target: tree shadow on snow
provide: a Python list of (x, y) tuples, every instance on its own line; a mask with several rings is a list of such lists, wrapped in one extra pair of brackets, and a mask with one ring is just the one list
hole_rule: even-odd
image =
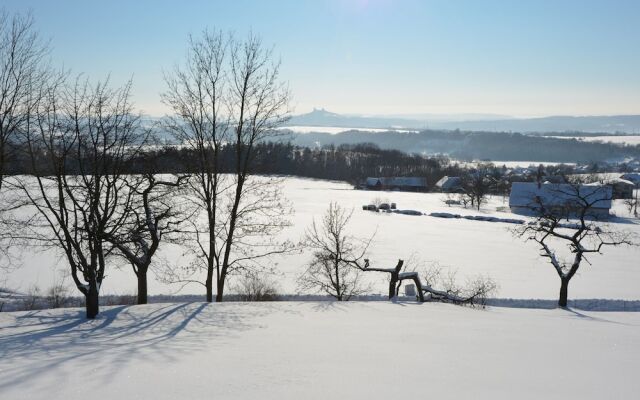
[[(95, 320), (85, 320), (84, 310), (67, 310), (60, 312), (35, 311), (16, 317), (13, 324), (0, 326), (0, 370), (4, 371), (0, 379), (0, 392), (7, 388), (28, 384), (29, 380), (44, 372), (73, 361), (74, 369), (88, 367), (105, 382), (109, 382), (122, 370), (121, 366), (139, 360), (149, 360), (161, 363), (169, 363), (186, 352), (193, 352), (204, 347), (221, 346), (235, 338), (242, 331), (259, 328), (259, 324), (252, 322), (256, 316), (272, 312), (268, 309), (243, 305), (224, 307), (206, 303), (185, 303), (148, 306), (120, 306), (104, 309)], [(55, 379), (74, 379), (74, 375), (64, 376), (65, 370), (60, 367)]]

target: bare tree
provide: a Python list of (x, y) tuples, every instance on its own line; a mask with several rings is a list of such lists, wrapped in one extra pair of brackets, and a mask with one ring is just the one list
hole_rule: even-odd
[(487, 173), (486, 169), (482, 168), (478, 168), (476, 171), (467, 173), (461, 176), (461, 185), (463, 189), (463, 193), (460, 194), (461, 200), (465, 205), (469, 203), (478, 210), (480, 210), (482, 204), (486, 202), (487, 198), (497, 181)]
[[(561, 282), (558, 304), (561, 307), (567, 307), (569, 282), (578, 271), (583, 261), (587, 261), (587, 256), (594, 253), (600, 253), (605, 246), (633, 245), (632, 237), (630, 233), (618, 231), (608, 225), (598, 221), (598, 215), (594, 209), (600, 204), (611, 200), (611, 191), (601, 187), (588, 189), (578, 184), (557, 185), (552, 194), (557, 198), (563, 200), (560, 205), (556, 200), (552, 206), (548, 201), (538, 196), (531, 202), (537, 204), (535, 221), (519, 226), (513, 230), (514, 234), (528, 241), (533, 241), (539, 244), (543, 257), (548, 258), (559, 277)], [(552, 246), (561, 247), (573, 255), (567, 259), (563, 259)]]
[(48, 287), (46, 294), (45, 299), (49, 308), (61, 308), (67, 306), (71, 301), (69, 294), (69, 289), (67, 285), (66, 276), (61, 270), (61, 274), (57, 276), (52, 286)]
[(10, 289), (7, 285), (8, 277), (0, 275), (0, 313), (4, 310), (5, 305), (12, 302), (16, 296), (16, 292)]
[[(259, 259), (292, 250), (290, 244), (274, 242), (275, 234), (288, 225), (287, 216), (290, 210), (283, 199), (278, 179), (252, 177), (256, 145), (278, 134), (277, 128), (288, 118), (289, 91), (279, 80), (279, 64), (272, 63), (272, 52), (264, 49), (260, 40), (251, 34), (244, 42), (218, 33), (205, 32), (200, 40), (190, 38), (188, 54), (184, 67), (176, 69), (166, 77), (168, 89), (162, 96), (165, 103), (170, 106), (175, 115), (168, 118), (167, 127), (182, 144), (192, 148), (197, 156), (195, 165), (190, 166), (195, 174), (189, 185), (193, 205), (201, 211), (201, 219), (195, 218), (190, 221), (195, 239), (194, 251), (197, 258), (190, 275), (203, 268), (206, 272), (204, 283), (207, 301), (212, 301), (215, 281), (216, 301), (222, 301), (228, 274), (256, 267)], [(222, 155), (229, 157), (233, 167), (228, 170), (223, 169)], [(190, 280), (182, 277), (175, 277), (171, 280)]]
[(10, 14), (6, 11), (0, 10), (0, 194), (3, 198), (0, 207), (0, 273), (5, 273), (12, 263), (15, 238), (12, 231), (13, 227), (9, 214), (11, 210), (13, 202), (8, 200), (4, 184), (8, 164), (18, 145), (17, 138), (20, 132), (24, 129), (28, 117), (32, 111), (37, 84), (46, 77), (45, 58), (48, 53), (48, 44), (42, 41), (34, 27), (34, 21), (31, 15)]
[(251, 271), (239, 277), (232, 289), (238, 294), (241, 301), (275, 301), (279, 299), (277, 282), (268, 276), (261, 275), (255, 272)]
[(627, 208), (630, 214), (633, 214), (633, 216), (638, 217), (638, 194), (639, 190), (637, 184), (635, 184), (635, 186), (633, 190), (633, 193), (631, 198), (624, 199), (623, 202)]
[(125, 203), (116, 211), (117, 217), (122, 222), (118, 228), (106, 233), (106, 240), (115, 247), (117, 253), (129, 262), (137, 279), (137, 304), (147, 304), (148, 292), (148, 285), (147, 274), (161, 243), (165, 236), (178, 232), (182, 218), (187, 216), (174, 198), (187, 177), (183, 176), (171, 178), (164, 178), (154, 173), (155, 167), (152, 171), (144, 174), (123, 177), (127, 183), (127, 188), (130, 192)]
[[(224, 99), (227, 76), (224, 69), (228, 51), (228, 41), (221, 32), (212, 33), (204, 32), (202, 40), (190, 37), (186, 62), (183, 68), (175, 67), (173, 73), (165, 76), (167, 90), (162, 95), (163, 102), (169, 106), (175, 114), (167, 118), (167, 127), (178, 141), (192, 149), (196, 155), (195, 165), (189, 165), (194, 175), (189, 184), (193, 198), (193, 205), (202, 211), (206, 219), (203, 229), (197, 220), (192, 222), (197, 241), (200, 259), (205, 263), (206, 276), (204, 284), (206, 289), (206, 301), (213, 301), (213, 281), (219, 258), (215, 234), (218, 230), (218, 214), (220, 207), (218, 200), (223, 190), (220, 152), (223, 145), (227, 142), (231, 123), (229, 116), (224, 114)], [(209, 233), (205, 243), (200, 239), (202, 230)]]
[(44, 59), (48, 52), (48, 46), (40, 38), (34, 27), (34, 21), (32, 15), (11, 15), (5, 11), (0, 11), (0, 189), (1, 191), (6, 168), (9, 146), (24, 126), (33, 106), (36, 85), (45, 77), (47, 71), (43, 67)]
[(303, 246), (313, 251), (312, 259), (307, 268), (297, 281), (302, 290), (317, 290), (333, 297), (339, 301), (348, 300), (355, 295), (365, 294), (369, 289), (362, 281), (361, 269), (354, 267), (365, 255), (371, 240), (360, 240), (348, 234), (347, 227), (353, 212), (346, 210), (336, 203), (331, 203), (319, 224), (314, 220), (311, 228), (307, 230), (303, 242)]
[(139, 128), (139, 118), (133, 114), (130, 99), (130, 83), (119, 89), (110, 89), (106, 83), (92, 85), (79, 79), (69, 85), (63, 75), (41, 87), (34, 117), (29, 119), (23, 136), (25, 150), (30, 161), (32, 177), (19, 177), (14, 185), (23, 193), (29, 206), (35, 209), (35, 218), (28, 226), (30, 239), (43, 246), (61, 250), (66, 257), (75, 286), (85, 296), (87, 319), (95, 318), (99, 311), (98, 296), (104, 279), (109, 249), (105, 239), (124, 221), (116, 218), (116, 211), (131, 194), (123, 177), (129, 160), (137, 154), (144, 141)]

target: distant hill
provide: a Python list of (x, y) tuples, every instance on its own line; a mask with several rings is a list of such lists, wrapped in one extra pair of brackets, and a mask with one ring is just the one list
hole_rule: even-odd
[(484, 160), (566, 162), (574, 162), (581, 163), (607, 161), (620, 161), (626, 159), (640, 159), (640, 146), (635, 146), (549, 137), (517, 133), (437, 130), (423, 130), (419, 132), (409, 132), (389, 131), (372, 133), (365, 131), (352, 130), (336, 134), (322, 133), (297, 133), (286, 138), (296, 145), (310, 147), (333, 145), (338, 146), (348, 144), (371, 143), (383, 149), (399, 150), (407, 153), (444, 154), (456, 159), (469, 160), (479, 159)]
[(579, 117), (565, 116), (558, 116), (535, 118), (502, 120), (482, 121), (449, 122), (436, 126), (442, 129), (454, 129), (480, 131), (508, 131), (525, 133), (538, 132), (552, 132), (577, 131), (591, 133), (615, 133), (640, 134), (640, 115), (620, 115), (616, 116), (583, 116)]
[(311, 113), (294, 116), (291, 118), (287, 125), (294, 126), (300, 125), (303, 126), (332, 126), (352, 128), (400, 128), (421, 129), (426, 128), (425, 121), (395, 117), (356, 116), (343, 115), (327, 111), (323, 109), (314, 109)]
[(321, 109), (314, 109), (312, 112), (292, 117), (287, 125), (294, 126), (331, 126), (351, 128), (392, 128), (423, 129), (439, 129), (471, 131), (511, 132), (534, 133), (576, 131), (591, 133), (615, 133), (640, 134), (640, 115), (596, 116), (557, 116), (534, 118), (511, 118), (502, 116), (492, 119), (490, 115), (477, 114), (447, 115), (422, 115), (413, 117), (363, 116), (344, 115), (331, 112)]

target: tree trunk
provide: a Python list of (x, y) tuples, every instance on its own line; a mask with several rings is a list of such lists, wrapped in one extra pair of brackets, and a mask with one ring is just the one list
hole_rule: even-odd
[(569, 279), (563, 278), (561, 278), (561, 285), (558, 304), (560, 307), (567, 308), (568, 290)]
[(221, 302), (223, 301), (224, 283), (224, 276), (221, 276), (220, 280), (217, 285), (217, 290), (215, 302)]
[(147, 269), (139, 269), (137, 276), (138, 284), (137, 300), (137, 304), (147, 304), (148, 300), (147, 276)]
[(396, 286), (398, 279), (398, 274), (392, 272), (391, 275), (389, 283), (389, 288), (388, 297), (390, 301), (394, 298), (396, 291)]
[(89, 284), (89, 291), (85, 294), (86, 314), (86, 319), (95, 319), (99, 312), (99, 295), (96, 283)]
[(213, 296), (212, 292), (213, 284), (213, 266), (209, 265), (207, 273), (206, 282), (205, 280), (206, 296), (206, 301), (210, 303), (211, 302), (213, 301)]

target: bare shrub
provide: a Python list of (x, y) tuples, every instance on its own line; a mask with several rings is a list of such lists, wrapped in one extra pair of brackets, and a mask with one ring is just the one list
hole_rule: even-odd
[(240, 301), (277, 301), (279, 298), (277, 283), (271, 278), (261, 274), (250, 272), (240, 277), (236, 282), (232, 289), (232, 290), (238, 294)]
[(630, 215), (632, 215), (636, 217), (638, 217), (638, 191), (636, 190), (633, 192), (635, 193), (635, 197), (634, 198), (626, 199), (623, 200), (623, 203), (627, 209)]
[(58, 280), (55, 284), (48, 289), (45, 298), (46, 303), (49, 308), (62, 308), (68, 305), (71, 301), (69, 290), (66, 284), (66, 279), (63, 278)]
[[(438, 264), (433, 264), (427, 268), (423, 268), (422, 279), (426, 290), (430, 295), (432, 300), (484, 307), (487, 303), (487, 299), (493, 296), (497, 293), (498, 287), (497, 283), (489, 277), (480, 275), (472, 278), (467, 278), (461, 283), (457, 276), (457, 270), (445, 267)], [(431, 288), (439, 288), (438, 290)]]
[(121, 295), (113, 295), (104, 297), (104, 306), (129, 305), (137, 305), (137, 295), (131, 294), (123, 294)]
[(20, 310), (28, 311), (40, 309), (40, 304), (39, 300), (41, 296), (41, 289), (36, 285), (32, 285), (29, 289), (25, 295), (21, 298), (20, 303)]
[(2, 312), (6, 304), (12, 301), (16, 295), (13, 291), (9, 289), (3, 284), (0, 288), (0, 312)]

